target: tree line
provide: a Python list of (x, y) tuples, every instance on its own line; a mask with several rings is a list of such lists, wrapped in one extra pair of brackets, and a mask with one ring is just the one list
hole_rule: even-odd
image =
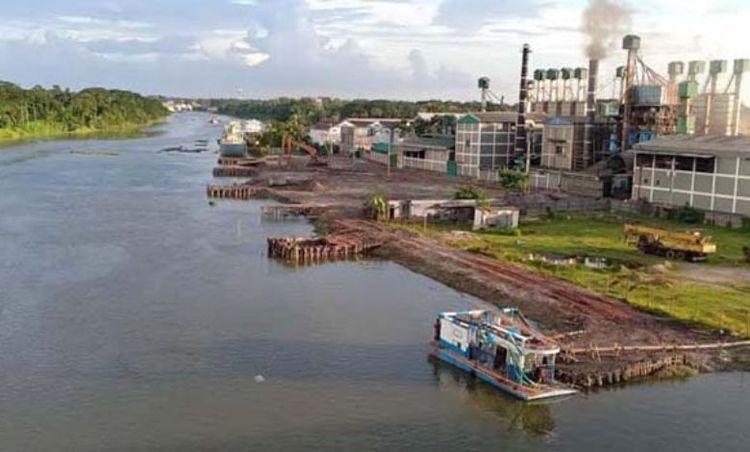
[(89, 88), (75, 92), (55, 86), (48, 90), (39, 85), (27, 90), (12, 83), (0, 81), (0, 131), (0, 135), (11, 135), (15, 131), (20, 133), (27, 132), (72, 132), (84, 130), (104, 130), (144, 125), (168, 116), (168, 112), (159, 99), (148, 98), (132, 92), (121, 90), (109, 90), (101, 88)]
[[(308, 126), (324, 120), (338, 121), (352, 117), (412, 119), (420, 112), (439, 112), (462, 113), (481, 110), (481, 102), (465, 102), (434, 100), (420, 101), (370, 100), (361, 99), (348, 100), (329, 98), (277, 98), (265, 100), (211, 100), (211, 106), (216, 107), (220, 113), (241, 118), (251, 118), (267, 121), (286, 122), (293, 118), (303, 124)], [(511, 110), (513, 106), (492, 104), (487, 109), (493, 111)]]

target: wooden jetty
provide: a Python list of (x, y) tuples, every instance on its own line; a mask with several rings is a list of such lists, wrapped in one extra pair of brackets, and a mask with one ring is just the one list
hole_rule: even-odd
[(254, 167), (250, 166), (221, 166), (213, 168), (213, 177), (250, 177), (254, 176), (258, 174), (258, 170)]
[(382, 243), (369, 240), (362, 236), (332, 236), (330, 237), (296, 237), (268, 238), (268, 256), (286, 261), (295, 264), (309, 264), (357, 257), (374, 248)]

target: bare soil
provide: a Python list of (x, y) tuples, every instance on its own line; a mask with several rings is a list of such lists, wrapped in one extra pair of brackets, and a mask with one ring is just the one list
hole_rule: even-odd
[[(391, 199), (450, 199), (462, 181), (452, 180), (441, 174), (402, 169), (389, 173), (383, 166), (360, 161), (353, 165), (346, 161), (338, 161), (330, 167), (308, 167), (305, 160), (298, 159), (285, 168), (268, 166), (246, 184), (258, 187), (268, 187), (268, 180), (305, 180), (304, 184), (277, 185), (263, 192), (274, 198), (296, 203), (327, 206), (326, 212), (315, 221), (320, 233), (339, 233), (355, 231), (385, 244), (375, 252), (378, 257), (389, 259), (456, 289), (500, 306), (517, 306), (546, 333), (556, 338), (563, 349), (562, 362), (558, 365), (563, 380), (585, 387), (610, 384), (651, 375), (673, 375), (685, 373), (679, 369), (708, 370), (718, 362), (709, 351), (684, 353), (674, 351), (617, 353), (604, 356), (595, 351), (599, 348), (629, 345), (670, 345), (721, 342), (729, 338), (639, 310), (620, 300), (590, 292), (567, 282), (488, 257), (448, 247), (404, 229), (390, 227), (362, 218), (364, 203), (374, 195), (381, 195)], [(506, 193), (495, 185), (485, 184), (488, 197), (511, 203), (516, 195)], [(591, 349), (587, 354), (565, 355), (565, 349)], [(538, 197), (554, 196), (560, 198), (559, 194), (533, 194)]]

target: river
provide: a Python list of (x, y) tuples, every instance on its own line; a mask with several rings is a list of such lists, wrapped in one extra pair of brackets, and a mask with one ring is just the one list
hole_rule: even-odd
[(631, 385), (620, 389), (594, 392), (547, 404), (523, 404), (427, 359), (433, 321), (437, 311), (483, 305), (478, 301), (390, 262), (359, 261), (292, 269), (264, 257), (266, 236), (311, 233), (306, 223), (262, 223), (259, 218), (260, 202), (222, 202), (209, 207), (204, 190), (217, 155), (158, 153), (159, 148), (218, 138), (220, 127), (209, 125), (205, 114), (172, 115), (159, 135), (125, 140), (40, 141), (0, 148), (0, 450), (245, 450), (249, 449), (432, 450), (747, 450), (750, 439), (750, 380), (746, 373), (715, 373), (685, 380)]

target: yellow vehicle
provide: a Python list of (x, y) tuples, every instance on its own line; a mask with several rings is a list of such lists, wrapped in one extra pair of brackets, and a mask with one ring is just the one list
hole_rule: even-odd
[(647, 254), (664, 256), (669, 259), (694, 261), (703, 261), (707, 259), (708, 255), (716, 252), (716, 245), (710, 236), (705, 236), (699, 231), (678, 232), (669, 230), (646, 226), (625, 224), (624, 228), (625, 240), (628, 244), (636, 245), (638, 249)]

